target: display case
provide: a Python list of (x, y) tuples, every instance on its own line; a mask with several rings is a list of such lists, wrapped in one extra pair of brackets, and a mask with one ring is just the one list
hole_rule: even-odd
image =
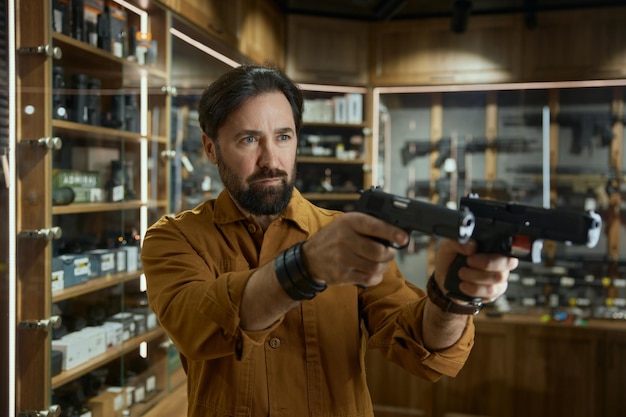
[(172, 162), (171, 169), (170, 204), (172, 213), (177, 213), (183, 210), (191, 209), (208, 199), (216, 197), (223, 188), (217, 167), (209, 161), (203, 146), (202, 135), (198, 120), (198, 102), (204, 89), (221, 75), (244, 61), (243, 56), (234, 50), (221, 46), (185, 19), (175, 16), (172, 21), (172, 58), (171, 85), (175, 92), (172, 99), (171, 118), (170, 145)]
[(97, 0), (77, 2), (26, 0), (17, 5), (18, 90), (17, 139), (17, 281), (17, 337), (16, 392), (18, 412), (74, 416), (112, 416), (125, 412), (140, 415), (185, 379), (182, 368), (171, 359), (177, 356), (147, 303), (140, 258), (140, 243), (147, 226), (169, 211), (168, 189), (169, 171), (169, 119), (170, 99), (166, 93), (169, 80), (169, 12), (154, 1), (145, 2)]
[[(393, 180), (385, 185), (390, 192), (457, 208), (460, 197), (473, 193), (486, 198), (579, 212), (592, 211), (599, 214), (603, 223), (600, 239), (594, 248), (549, 241), (544, 242), (541, 263), (523, 262), (513, 274), (505, 297), (493, 306), (501, 311), (530, 312), (540, 311), (558, 318), (624, 317), (626, 293), (623, 277), (623, 262), (626, 255), (622, 222), (623, 165), (624, 87), (623, 79), (593, 83), (576, 82), (517, 84), (412, 88), (380, 88), (375, 90), (384, 111), (377, 134), (381, 143), (386, 144), (381, 165)], [(422, 284), (430, 267), (432, 247), (430, 237), (414, 236), (413, 243), (398, 256), (403, 271), (425, 271), (419, 278), (407, 272), (407, 278)]]
[(369, 118), (367, 112), (369, 95), (367, 88), (343, 86), (330, 86), (301, 84), (305, 99), (304, 103), (303, 126), (298, 136), (297, 179), (296, 186), (306, 198), (323, 207), (345, 211), (353, 210), (360, 191), (371, 186), (371, 131)]

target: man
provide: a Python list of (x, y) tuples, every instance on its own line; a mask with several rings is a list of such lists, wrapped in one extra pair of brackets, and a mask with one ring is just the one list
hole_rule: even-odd
[[(294, 188), (298, 129), (302, 122), (302, 96), (296, 85), (277, 70), (245, 65), (229, 72), (205, 89), (198, 108), (205, 150), (210, 160), (218, 167), (225, 189), (219, 196), (175, 217), (164, 217), (149, 229), (145, 237), (142, 252), (150, 303), (165, 330), (179, 349), (188, 380), (188, 416), (374, 416), (365, 376), (364, 355), (367, 346), (380, 349), (384, 356), (417, 375), (434, 381), (442, 375), (455, 375), (463, 365), (473, 344), (474, 328), (470, 313), (474, 307), (446, 298), (441, 290), (448, 266), (458, 253), (467, 255), (467, 267), (460, 269), (461, 291), (489, 302), (505, 292), (509, 271), (517, 266), (517, 260), (497, 255), (475, 254), (475, 243), (462, 244), (449, 240), (442, 241), (437, 252), (430, 296), (404, 280), (394, 261), (395, 251), (380, 240), (404, 244), (409, 236), (402, 230), (361, 212), (339, 213), (315, 207)], [(446, 312), (432, 301), (449, 308), (457, 313)]]

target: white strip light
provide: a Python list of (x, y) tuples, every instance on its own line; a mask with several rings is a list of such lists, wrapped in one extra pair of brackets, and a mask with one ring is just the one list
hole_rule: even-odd
[(147, 209), (148, 196), (148, 141), (147, 137), (148, 133), (148, 79), (145, 75), (141, 77), (140, 88), (140, 133), (142, 137), (140, 140), (140, 160), (141, 168), (140, 170), (141, 194), (140, 198), (142, 203), (140, 210), (140, 238), (142, 242), (148, 226), (148, 207)]
[(170, 32), (172, 35), (193, 46), (205, 53), (230, 66), (234, 68), (241, 66), (241, 64), (216, 51), (193, 38), (174, 28), (170, 28)]
[(7, 340), (8, 346), (8, 405), (7, 416), (16, 416), (16, 371), (15, 367), (16, 361), (16, 331), (17, 319), (16, 315), (17, 303), (16, 244), (17, 229), (16, 196), (16, 160), (15, 156), (16, 142), (16, 128), (15, 124), (16, 116), (16, 67), (14, 50), (16, 50), (15, 29), (15, 0), (8, 0), (8, 8), (7, 25), (8, 43), (7, 47), (8, 55), (8, 71), (9, 75), (8, 86), (9, 118), (9, 148), (8, 152), (9, 164), (9, 204), (8, 231), (9, 235), (8, 268), (9, 277), (8, 288), (8, 336)]
[(626, 79), (619, 79), (615, 80), (598, 80), (576, 81), (535, 82), (510, 83), (488, 84), (456, 85), (408, 86), (402, 87), (398, 86), (392, 87), (379, 87), (380, 94), (397, 93), (418, 93), (441, 92), (460, 92), (483, 91), (514, 90), (523, 90), (559, 88), (577, 88), (600, 87), (605, 87), (626, 86)]
[(308, 91), (326, 92), (349, 93), (353, 93), (366, 94), (368, 90), (366, 87), (337, 86), (331, 85), (325, 85), (311, 84), (301, 83), (297, 85), (303, 90)]
[(543, 208), (550, 208), (550, 109), (548, 106), (544, 106), (542, 110), (542, 147), (543, 151), (542, 156), (542, 169), (543, 177), (542, 198)]

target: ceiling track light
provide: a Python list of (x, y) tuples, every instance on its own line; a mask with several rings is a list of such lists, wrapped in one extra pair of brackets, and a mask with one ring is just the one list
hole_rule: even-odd
[(453, 5), (451, 24), (451, 30), (456, 33), (462, 33), (466, 31), (471, 10), (472, 6), (472, 1), (468, 0), (456, 0)]

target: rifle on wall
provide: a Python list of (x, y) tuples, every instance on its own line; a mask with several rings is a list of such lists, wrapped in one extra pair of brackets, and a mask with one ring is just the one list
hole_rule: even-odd
[(449, 137), (433, 142), (426, 140), (407, 140), (401, 151), (402, 162), (405, 166), (413, 159), (420, 156), (428, 155), (433, 152), (438, 152), (438, 156), (434, 163), (435, 167), (440, 168), (446, 159), (450, 158), (454, 147), (454, 142), (456, 142), (457, 162), (457, 172), (460, 174), (465, 171), (465, 153), (471, 153), (484, 152), (488, 149), (493, 149), (502, 152), (524, 152), (532, 150), (539, 150), (540, 144), (538, 140), (533, 140), (521, 138), (498, 138), (491, 140), (484, 138), (471, 138), (463, 139), (459, 137), (456, 141)]
[(441, 178), (436, 180), (431, 180), (415, 181), (409, 184), (407, 190), (407, 194), (413, 198), (428, 197), (433, 190), (437, 193), (438, 197), (436, 204), (446, 206), (452, 199), (456, 200), (456, 196), (466, 195), (471, 192), (483, 196), (499, 200), (519, 200), (527, 192), (535, 188), (534, 184), (530, 184), (526, 186), (522, 184), (514, 185), (510, 184), (503, 180), (470, 180), (469, 183), (465, 181), (459, 181), (456, 185), (458, 189), (454, 190), (455, 183), (448, 178)]
[[(612, 127), (615, 122), (626, 122), (626, 117), (619, 117), (611, 113), (569, 112), (560, 112), (555, 115), (551, 115), (551, 122), (556, 122), (560, 126), (567, 127), (572, 129), (572, 141), (570, 151), (573, 154), (580, 154), (585, 147), (592, 153), (595, 138), (601, 147), (605, 147), (609, 146), (614, 138)], [(526, 113), (519, 116), (506, 117), (503, 121), (505, 126), (542, 126), (543, 121), (543, 117), (541, 113)]]

